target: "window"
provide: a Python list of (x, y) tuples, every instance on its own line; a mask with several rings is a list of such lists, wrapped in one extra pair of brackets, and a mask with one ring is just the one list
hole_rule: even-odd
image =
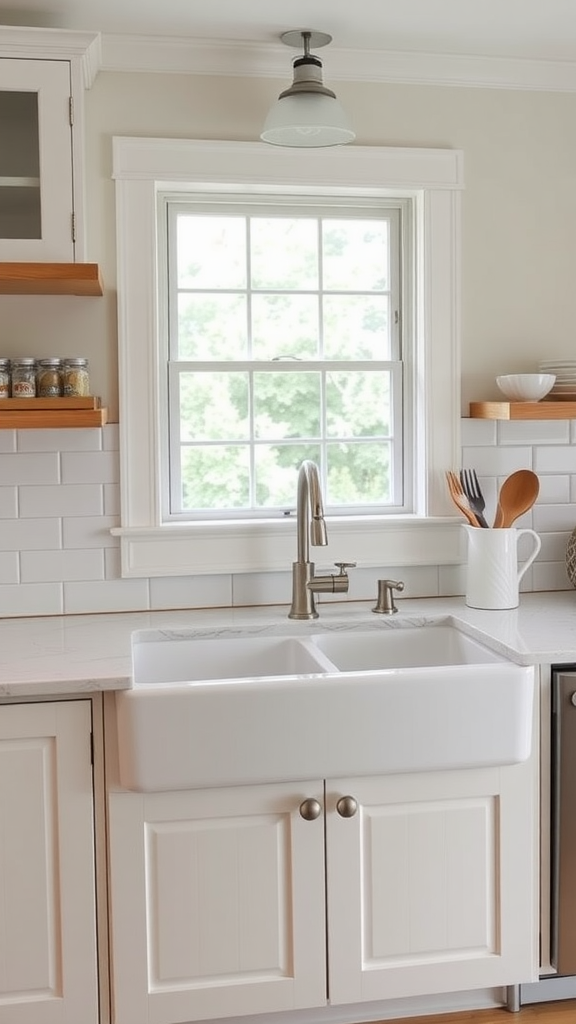
[[(279, 205), (290, 195), (298, 207), (313, 200), (317, 207), (344, 202), (351, 206), (404, 209), (413, 231), (413, 307), (403, 311), (411, 320), (408, 334), (413, 341), (410, 368), (399, 394), (413, 392), (408, 441), (412, 463), (403, 496), (392, 481), (390, 492), (397, 509), (360, 516), (344, 504), (339, 515), (329, 515), (329, 554), (362, 565), (433, 565), (459, 562), (461, 532), (447, 501), (443, 471), (459, 459), (459, 220), (462, 163), (459, 151), (350, 146), (335, 150), (291, 151), (259, 144), (114, 138), (114, 177), (116, 181), (120, 384), (121, 527), (114, 531), (121, 536), (122, 575), (138, 577), (287, 569), (294, 558), (295, 536), (293, 519), (268, 508), (269, 514), (242, 519), (234, 506), (217, 520), (197, 509), (193, 520), (185, 521), (175, 509), (186, 507), (180, 483), (180, 506), (167, 498), (171, 484), (166, 454), (176, 435), (168, 431), (163, 406), (167, 366), (164, 327), (171, 315), (160, 256), (158, 205), (169, 193), (191, 202), (242, 201), (257, 205), (263, 195)], [(381, 369), (392, 374), (403, 353), (391, 341), (390, 357)], [(298, 439), (328, 446), (333, 436), (327, 431)], [(394, 402), (398, 388), (390, 377)], [(328, 373), (327, 360), (317, 372)], [(330, 416), (321, 404), (319, 416)], [(282, 365), (275, 374), (291, 372)], [(177, 376), (182, 366), (169, 370)]]
[[(410, 506), (410, 461), (403, 470), (403, 381), (400, 334), (401, 222), (409, 217), (400, 204), (344, 201), (272, 196), (178, 199), (169, 193), (161, 197), (160, 215), (167, 228), (166, 271), (169, 284), (166, 393), (160, 400), (170, 413), (166, 455), (170, 484), (164, 495), (164, 521), (211, 517), (269, 515), (293, 508), (298, 467), (306, 457), (320, 465), (327, 513), (398, 512)], [(409, 251), (407, 230), (403, 248)]]

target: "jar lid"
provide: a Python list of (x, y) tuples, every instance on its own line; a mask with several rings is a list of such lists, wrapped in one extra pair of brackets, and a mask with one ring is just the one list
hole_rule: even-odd
[(36, 358), (24, 357), (20, 357), (12, 360), (12, 365), (16, 365), (33, 366), (36, 362)]
[(88, 360), (86, 358), (74, 357), (69, 357), (71, 358), (66, 357), (64, 361), (66, 365), (77, 366), (83, 366), (87, 365)]
[(46, 366), (59, 366), (61, 363), (61, 359), (57, 357), (49, 357), (38, 360), (39, 365)]

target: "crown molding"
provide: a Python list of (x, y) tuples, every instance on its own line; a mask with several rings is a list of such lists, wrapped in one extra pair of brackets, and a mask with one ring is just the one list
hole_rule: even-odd
[[(576, 62), (466, 55), (343, 49), (331, 47), (329, 52), (322, 55), (327, 79), (331, 81), (346, 81), (433, 85), (576, 93)], [(246, 41), (222, 41), (209, 39), (116, 35), (104, 34), (102, 38), (102, 70), (117, 72), (170, 73), (214, 76), (290, 78), (291, 65), (283, 44), (259, 44)]]
[(101, 37), (99, 33), (54, 29), (5, 26), (0, 26), (0, 55), (5, 58), (70, 59), (76, 59), (81, 62), (84, 87), (90, 88), (101, 68), (102, 62)]

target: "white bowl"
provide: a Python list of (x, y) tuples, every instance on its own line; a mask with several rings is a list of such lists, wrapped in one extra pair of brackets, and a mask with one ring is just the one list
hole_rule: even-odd
[(555, 382), (555, 375), (544, 373), (529, 373), (527, 374), (515, 374), (499, 376), (495, 380), (499, 388), (510, 401), (525, 402), (534, 402), (539, 400), (549, 393)]

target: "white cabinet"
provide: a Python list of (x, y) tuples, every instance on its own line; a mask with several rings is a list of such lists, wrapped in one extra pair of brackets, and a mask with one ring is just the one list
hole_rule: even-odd
[(3, 142), (0, 152), (0, 261), (75, 262), (85, 259), (85, 229), (83, 183), (83, 94), (85, 85), (89, 84), (92, 64), (86, 58), (97, 37), (84, 34), (0, 27), (0, 132)]
[(95, 911), (94, 844), (91, 757), (91, 706), (88, 700), (7, 705), (0, 706), (0, 1024), (97, 1024), (98, 1010)]
[(499, 769), (330, 780), (176, 793), (138, 794), (119, 791), (109, 794), (113, 996), (114, 1024), (138, 1024), (149, 1019), (160, 1024), (318, 1006), (383, 1000), (419, 994), (498, 986), (532, 979), (537, 969), (532, 765)]

